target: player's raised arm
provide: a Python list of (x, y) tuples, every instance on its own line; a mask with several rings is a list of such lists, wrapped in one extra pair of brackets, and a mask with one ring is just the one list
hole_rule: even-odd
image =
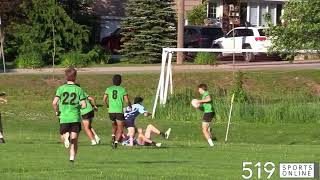
[(103, 99), (104, 105), (108, 108), (109, 108), (108, 99), (108, 95), (106, 94), (104, 94)]

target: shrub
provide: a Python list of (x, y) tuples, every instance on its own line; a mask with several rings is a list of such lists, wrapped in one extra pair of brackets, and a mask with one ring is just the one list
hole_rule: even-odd
[(203, 25), (206, 18), (207, 13), (206, 8), (206, 3), (203, 3), (195, 7), (189, 12), (187, 14), (187, 18), (190, 25)]
[(43, 62), (42, 58), (41, 53), (34, 51), (29, 51), (31, 52), (24, 53), (20, 53), (16, 61), (17, 67), (22, 68), (38, 68), (43, 66)]
[(239, 71), (234, 75), (234, 79), (233, 86), (231, 92), (231, 94), (235, 94), (235, 98), (234, 101), (237, 102), (247, 102), (248, 100), (248, 96), (243, 86), (243, 79), (244, 73), (243, 73), (240, 71)]
[(61, 56), (61, 63), (63, 67), (84, 67), (88, 65), (89, 63), (89, 59), (87, 54), (84, 54), (78, 51), (73, 51), (66, 53)]
[(195, 60), (195, 63), (198, 64), (206, 64), (215, 65), (217, 61), (217, 55), (214, 53), (201, 52), (197, 53)]
[(92, 50), (87, 53), (88, 58), (90, 62), (94, 62), (100, 64), (107, 64), (111, 62), (110, 59), (111, 61), (111, 54), (104, 49), (100, 46), (96, 45), (98, 46), (95, 46)]

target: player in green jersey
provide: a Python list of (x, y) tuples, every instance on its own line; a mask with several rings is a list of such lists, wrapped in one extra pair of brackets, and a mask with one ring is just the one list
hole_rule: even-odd
[(98, 111), (98, 107), (96, 105), (95, 99), (91, 96), (90, 96), (86, 93), (85, 92), (86, 102), (86, 108), (81, 108), (80, 112), (81, 112), (82, 119), (82, 123), (85, 131), (87, 135), (91, 142), (91, 145), (96, 145), (100, 143), (100, 139), (96, 133), (92, 126), (92, 121), (94, 117), (94, 111)]
[(80, 114), (80, 108), (86, 108), (86, 103), (85, 99), (86, 99), (84, 92), (79, 86), (75, 84), (77, 73), (76, 69), (72, 68), (67, 68), (65, 72), (67, 83), (59, 87), (56, 91), (56, 93), (52, 103), (56, 116), (59, 116), (60, 122), (60, 134), (63, 135), (66, 148), (69, 144), (69, 137), (70, 139), (70, 162), (74, 162), (77, 153), (78, 145), (78, 135), (81, 129), (81, 125), (80, 123), (81, 119)]
[(198, 85), (197, 89), (201, 96), (201, 99), (197, 100), (200, 105), (199, 109), (203, 111), (204, 113), (202, 120), (202, 131), (204, 136), (207, 140), (210, 146), (214, 146), (212, 139), (210, 124), (215, 115), (214, 110), (213, 112), (212, 100), (211, 96), (209, 94), (208, 89), (206, 84), (202, 84)]
[(107, 88), (104, 95), (103, 100), (105, 105), (107, 106), (110, 119), (112, 122), (112, 146), (115, 150), (122, 136), (124, 127), (124, 119), (125, 121), (124, 115), (123, 108), (124, 110), (123, 101), (125, 101), (131, 109), (131, 104), (129, 100), (129, 96), (124, 88), (120, 86), (122, 81), (121, 75), (118, 75), (118, 74), (113, 76), (113, 85)]

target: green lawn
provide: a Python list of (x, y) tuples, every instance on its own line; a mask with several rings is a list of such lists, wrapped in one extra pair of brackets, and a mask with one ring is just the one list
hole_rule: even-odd
[[(122, 147), (113, 151), (110, 145), (111, 123), (106, 117), (106, 110), (101, 106), (93, 125), (102, 139), (102, 144), (92, 148), (85, 134), (81, 131), (78, 159), (74, 164), (69, 163), (67, 150), (59, 143), (58, 124), (51, 109), (51, 102), (55, 89), (62, 81), (52, 81), (49, 75), (0, 75), (0, 91), (5, 91), (8, 95), (9, 105), (0, 105), (7, 144), (0, 146), (0, 179), (173, 179), (228, 179), (232, 180), (241, 179), (242, 171), (242, 162), (247, 161), (264, 163), (270, 161), (276, 163), (276, 171), (271, 179), (278, 179), (278, 162), (320, 162), (320, 116), (317, 110), (319, 103), (318, 85), (320, 81), (320, 71), (298, 71), (285, 73), (268, 71), (266, 72), (250, 72), (245, 75), (244, 85), (252, 100), (245, 104), (237, 104), (230, 132), (229, 143), (223, 143), (225, 133), (229, 101), (229, 91), (232, 85), (232, 73), (194, 73), (178, 74), (174, 75), (175, 91), (175, 96), (171, 98), (168, 106), (159, 109), (155, 119), (138, 118), (138, 127), (144, 127), (150, 122), (165, 131), (167, 127), (172, 127), (172, 135), (168, 141), (156, 137), (155, 141), (164, 143), (162, 148), (139, 147), (132, 148)], [(189, 104), (190, 98), (194, 97), (193, 87), (202, 82), (207, 83), (216, 101), (217, 119), (213, 126), (213, 131), (218, 140), (214, 148), (209, 148), (200, 131), (200, 113), (192, 109)], [(143, 74), (133, 75), (124, 75), (124, 85), (132, 98), (136, 95), (144, 96), (146, 108), (151, 109), (158, 78), (158, 74)], [(79, 75), (79, 81), (84, 89), (97, 98), (100, 105), (104, 88), (110, 84), (111, 75)], [(262, 179), (266, 179), (266, 173), (262, 172)]]

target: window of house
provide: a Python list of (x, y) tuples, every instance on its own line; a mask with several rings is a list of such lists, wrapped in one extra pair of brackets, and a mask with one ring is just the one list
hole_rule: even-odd
[(267, 9), (267, 5), (265, 4), (260, 4), (260, 13), (259, 14), (260, 18), (259, 16), (260, 20), (260, 26), (266, 26), (265, 16), (268, 12)]
[(250, 23), (255, 26), (256, 25), (258, 25), (258, 17), (257, 19), (258, 11), (258, 7), (257, 3), (251, 3), (250, 6)]
[(212, 2), (208, 2), (207, 7), (207, 17), (210, 18), (217, 18), (217, 3)]

